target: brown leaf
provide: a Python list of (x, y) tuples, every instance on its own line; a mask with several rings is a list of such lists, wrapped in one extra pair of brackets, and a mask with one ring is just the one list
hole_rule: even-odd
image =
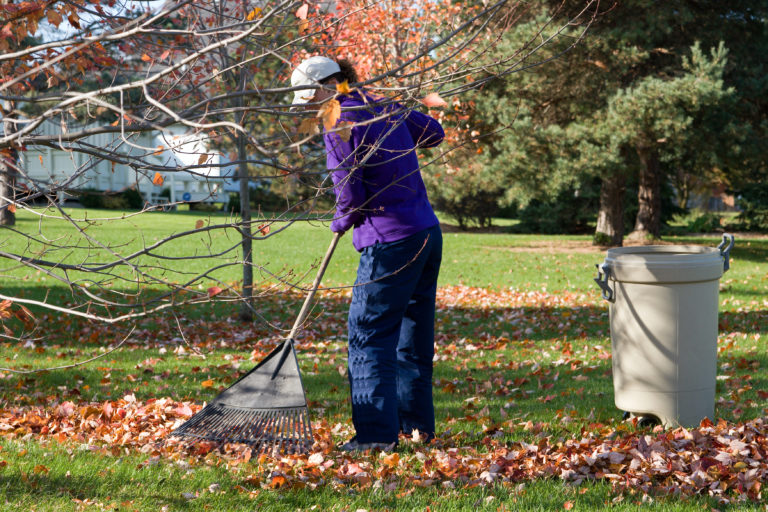
[(198, 165), (202, 165), (203, 164), (208, 160), (209, 156), (208, 154), (201, 154), (198, 159)]
[(345, 121), (340, 123), (338, 132), (336, 132), (339, 136), (344, 142), (349, 142), (351, 135), (351, 130), (354, 123)]
[(305, 134), (309, 136), (313, 136), (320, 133), (320, 132), (316, 118), (306, 118), (301, 121), (298, 130), (299, 135)]
[(322, 106), (318, 112), (317, 117), (322, 119), (325, 130), (331, 130), (336, 126), (341, 114), (341, 110), (340, 103), (335, 99), (331, 99), (324, 104)]
[(63, 18), (59, 12), (51, 8), (46, 14), (47, 19), (53, 26), (57, 27), (63, 22)]
[(195, 225), (195, 229), (201, 229), (204, 225), (204, 221), (199, 219), (199, 220), (196, 221)]

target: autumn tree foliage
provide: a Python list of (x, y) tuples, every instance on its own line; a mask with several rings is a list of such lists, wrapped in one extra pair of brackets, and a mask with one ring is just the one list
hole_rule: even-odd
[[(220, 299), (240, 302), (242, 318), (259, 317), (254, 295), (274, 292), (267, 284), (301, 288), (304, 273), (287, 269), (277, 276), (254, 258), (254, 244), (329, 212), (318, 209), (318, 197), (328, 197), (330, 191), (316, 123), (335, 130), (338, 110), (323, 109), (319, 116), (289, 109), (293, 92), (287, 80), (294, 65), (307, 55), (322, 54), (352, 60), (360, 75), (360, 83), (346, 85), (339, 92), (363, 86), (385, 101), (396, 101), (405, 108), (429, 108), (442, 119), (462, 115), (464, 96), (494, 77), (501, 80), (518, 70), (540, 47), (529, 40), (509, 54), (481, 60), (517, 22), (526, 5), (506, 0), (487, 4), (424, 0), (410, 3), (343, 0), (337, 2), (190, 0), (171, 0), (161, 3), (98, 1), (30, 1), (0, 4), (0, 93), (3, 129), (0, 133), (0, 210), (7, 226), (12, 224), (12, 213), (22, 211), (36, 221), (34, 230), (8, 227), (0, 233), (5, 248), (0, 255), (11, 277), (27, 270), (47, 276), (69, 289), (64, 303), (56, 294), (34, 299), (1, 294), (0, 300), (79, 316), (95, 321), (118, 323), (188, 304)], [(123, 173), (135, 189), (145, 185), (158, 192), (183, 174), (206, 182), (211, 190), (221, 185), (226, 169), (232, 169), (241, 189), (241, 210), (228, 218), (216, 217), (155, 241), (128, 229), (128, 240), (140, 241), (138, 250), (104, 239), (100, 228), (125, 221), (124, 215), (94, 217), (87, 212), (68, 209), (62, 202), (107, 176)], [(310, 193), (286, 198), (281, 212), (250, 211), (249, 182), (264, 186), (294, 180)], [(431, 154), (425, 163), (441, 161), (464, 141), (456, 134), (440, 154)], [(52, 244), (46, 235), (46, 226), (69, 225), (67, 237)], [(593, 3), (589, 1), (570, 21), (587, 30)], [(224, 282), (220, 273), (231, 267), (243, 267), (242, 282)], [(66, 173), (46, 160), (47, 151), (66, 155)], [(174, 139), (180, 133), (206, 143), (191, 151)], [(144, 190), (145, 207), (132, 216), (155, 213), (161, 209)], [(214, 248), (209, 239), (219, 234), (229, 241), (226, 249)], [(167, 155), (193, 152), (183, 165)]]

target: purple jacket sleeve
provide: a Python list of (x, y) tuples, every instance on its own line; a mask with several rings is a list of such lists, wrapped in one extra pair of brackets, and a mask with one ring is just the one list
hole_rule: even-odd
[(414, 110), (409, 111), (405, 120), (414, 142), (417, 147), (426, 148), (434, 147), (440, 144), (443, 140), (445, 135), (442, 127), (438, 121), (430, 116)]
[[(328, 133), (324, 136), (327, 155), (327, 167), (331, 173), (336, 199), (336, 213), (330, 227), (332, 232), (345, 232), (362, 221), (364, 216), (358, 209), (366, 202), (366, 194), (362, 178), (362, 169), (358, 168), (358, 161), (360, 157), (356, 148), (360, 146), (362, 135), (359, 127), (352, 127), (350, 136), (348, 141), (344, 142), (337, 133)], [(346, 116), (342, 114), (342, 121)]]

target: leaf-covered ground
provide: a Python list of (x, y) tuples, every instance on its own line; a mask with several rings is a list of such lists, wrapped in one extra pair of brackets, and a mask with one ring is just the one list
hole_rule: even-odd
[[(277, 508), (310, 508), (313, 502), (330, 509), (382, 508), (423, 508), (423, 499), (456, 499), (456, 509), (475, 507), (498, 510), (542, 493), (536, 504), (561, 495), (555, 506), (564, 508), (630, 504), (663, 505), (679, 497), (696, 497), (691, 506), (763, 506), (762, 485), (768, 475), (768, 411), (765, 400), (765, 330), (768, 325), (768, 300), (756, 293), (754, 301), (722, 294), (716, 418), (693, 429), (642, 428), (623, 419), (613, 404), (607, 310), (596, 293), (495, 290), (456, 285), (440, 287), (438, 303), (435, 396), (438, 418), (438, 439), (426, 446), (415, 432), (402, 437), (398, 452), (347, 455), (336, 448), (352, 435), (346, 396), (344, 320), (348, 291), (323, 293), (297, 347), (312, 414), (315, 443), (310, 453), (302, 455), (252, 453), (245, 445), (186, 444), (169, 438), (167, 434), (269, 352), (281, 339), (302, 297), (289, 293), (262, 305), (264, 316), (275, 322), (243, 326), (215, 307), (138, 324), (121, 350), (72, 371), (25, 375), (2, 372), (0, 479), (0, 498), (20, 509), (37, 502), (41, 508), (169, 510), (192, 508), (239, 509), (247, 502)], [(17, 369), (61, 365), (103, 353), (106, 339), (114, 345), (127, 334), (77, 321), (42, 315), (39, 319), (60, 334), (43, 342), (4, 346), (5, 365)], [(130, 481), (155, 487), (152, 501), (143, 496), (130, 499), (121, 485), (107, 483), (115, 471), (125, 471), (130, 464)], [(397, 497), (396, 502), (372, 501), (375, 496)], [(162, 472), (164, 484), (149, 484)], [(281, 506), (280, 496), (293, 504)], [(598, 499), (588, 497), (605, 489)]]

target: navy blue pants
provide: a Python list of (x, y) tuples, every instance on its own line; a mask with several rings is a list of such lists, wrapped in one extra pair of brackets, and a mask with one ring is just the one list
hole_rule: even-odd
[(414, 428), (432, 437), (435, 430), (434, 409), (432, 397), (432, 369), (434, 350), (434, 325), (436, 289), (442, 251), (442, 235), (438, 225), (403, 239), (367, 247), (362, 252), (349, 312), (349, 346), (348, 363), (353, 422), (358, 442), (395, 442), (400, 431), (410, 434)]

